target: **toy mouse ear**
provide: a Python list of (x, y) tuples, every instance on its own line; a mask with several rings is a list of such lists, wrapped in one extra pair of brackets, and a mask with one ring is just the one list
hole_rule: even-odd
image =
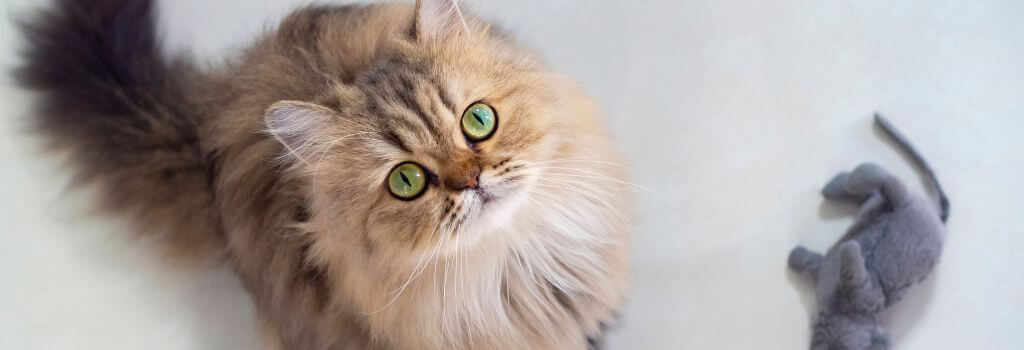
[(415, 7), (414, 31), (413, 35), (415, 39), (421, 42), (439, 40), (465, 35), (470, 31), (458, 6), (456, 0), (417, 0)]
[(888, 332), (880, 327), (876, 327), (872, 333), (872, 342), (868, 350), (888, 350), (890, 347), (890, 340)]
[(840, 246), (840, 269), (841, 281), (849, 285), (861, 285), (868, 278), (865, 264), (860, 245), (855, 241), (849, 241)]

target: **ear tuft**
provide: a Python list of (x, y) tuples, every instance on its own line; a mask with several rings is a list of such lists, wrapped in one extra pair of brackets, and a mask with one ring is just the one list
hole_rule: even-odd
[(267, 109), (264, 116), (266, 132), (274, 137), (287, 149), (289, 153), (300, 161), (307, 164), (319, 147), (321, 136), (326, 126), (332, 118), (334, 113), (328, 108), (312, 103), (297, 101), (281, 101), (274, 104)]
[(417, 0), (415, 8), (414, 31), (415, 38), (420, 41), (432, 41), (461, 36), (467, 34), (469, 30), (461, 11), (459, 8), (456, 0)]

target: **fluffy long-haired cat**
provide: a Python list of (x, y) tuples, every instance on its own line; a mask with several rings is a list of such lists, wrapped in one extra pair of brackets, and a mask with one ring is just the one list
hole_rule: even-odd
[(629, 198), (623, 169), (593, 103), (573, 81), (553, 72), (495, 27), (460, 11), (454, 0), (420, 0), (414, 5), (314, 6), (292, 12), (278, 27), (222, 67), (206, 68), (163, 55), (156, 39), (152, 0), (61, 0), (25, 23), (26, 63), (17, 74), (23, 85), (41, 93), (34, 123), (58, 148), (67, 151), (81, 181), (100, 187), (103, 207), (135, 217), (140, 229), (159, 235), (179, 254), (220, 256), (234, 267), (253, 296), (274, 346), (290, 349), (583, 349), (594, 343), (623, 300), (628, 287)]

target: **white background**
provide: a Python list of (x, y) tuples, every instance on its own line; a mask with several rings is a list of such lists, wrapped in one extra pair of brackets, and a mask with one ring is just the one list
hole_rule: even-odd
[[(634, 181), (669, 199), (641, 195), (635, 242), (635, 289), (620, 326), (611, 333), (610, 349), (806, 349), (811, 296), (805, 285), (784, 269), (787, 252), (798, 243), (820, 251), (832, 243), (850, 222), (846, 211), (823, 205), (816, 191), (835, 173), (867, 160), (881, 163), (921, 190), (912, 168), (871, 128), (870, 113), (881, 110), (911, 137), (934, 164), (952, 199), (953, 211), (944, 259), (933, 275), (887, 317), (898, 349), (1024, 349), (1024, 262), (1020, 253), (1024, 247), (1024, 106), (1024, 1), (754, 0), (622, 1), (475, 1), (469, 2), (483, 15), (506, 25), (528, 44), (542, 51), (552, 66), (580, 78), (602, 103), (620, 144), (632, 160)], [(89, 214), (91, 192), (66, 190), (68, 171), (52, 158), (38, 153), (39, 141), (20, 129), (31, 96), (14, 87), (5, 72), (0, 80), (0, 349), (252, 349), (260, 343), (251, 303), (229, 271), (223, 268), (184, 269), (161, 264), (152, 244), (129, 239), (131, 232), (119, 219)], [(161, 2), (163, 32), (173, 50), (190, 49), (195, 56), (213, 65), (266, 29), (297, 4), (270, 0), (166, 0)], [(4, 0), (5, 18), (0, 20), (0, 62), (4, 71), (15, 64), (20, 41), (9, 20), (44, 1)]]

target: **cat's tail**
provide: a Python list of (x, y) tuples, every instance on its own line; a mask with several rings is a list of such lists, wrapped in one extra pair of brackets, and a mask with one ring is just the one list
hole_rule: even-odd
[(24, 63), (15, 73), (21, 85), (40, 94), (31, 123), (32, 127), (48, 138), (54, 148), (67, 152), (76, 170), (76, 181), (98, 184), (105, 209), (132, 213), (146, 231), (163, 231), (176, 247), (194, 251), (219, 247), (216, 221), (212, 210), (211, 174), (213, 170), (199, 146), (198, 127), (201, 119), (186, 92), (198, 73), (183, 60), (170, 60), (162, 55), (156, 34), (153, 0), (56, 0), (54, 6), (42, 10), (21, 23), (27, 44), (23, 52)]
[(939, 201), (939, 215), (943, 223), (946, 222), (950, 213), (950, 203), (938, 179), (930, 165), (902, 133), (897, 130), (889, 121), (877, 112), (874, 117), (876, 124), (891, 138), (896, 142), (901, 149), (909, 155), (919, 168), (923, 171), (931, 185), (937, 193)]

